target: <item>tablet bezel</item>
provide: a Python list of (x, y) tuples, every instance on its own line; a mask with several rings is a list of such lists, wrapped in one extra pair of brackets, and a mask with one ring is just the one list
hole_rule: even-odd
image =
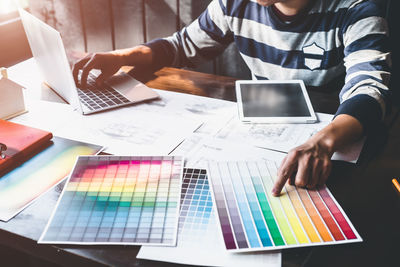
[[(312, 106), (310, 99), (303, 81), (301, 80), (236, 80), (235, 86), (237, 101), (239, 117), (242, 122), (249, 123), (314, 123), (318, 121), (317, 117)], [(310, 116), (294, 117), (245, 117), (243, 111), (243, 106), (241, 90), (241, 84), (299, 84), (304, 98), (305, 99)]]

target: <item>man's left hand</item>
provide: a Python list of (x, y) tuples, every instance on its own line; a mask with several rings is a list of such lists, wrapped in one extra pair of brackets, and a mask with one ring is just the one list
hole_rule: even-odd
[(325, 183), (331, 171), (331, 159), (332, 153), (326, 146), (312, 138), (302, 145), (297, 147), (290, 151), (286, 157), (284, 158), (278, 171), (278, 177), (276, 181), (272, 192), (274, 196), (278, 196), (287, 181), (292, 185), (300, 187), (305, 187), (309, 189), (312, 189)]
[(355, 118), (349, 115), (344, 114), (340, 114), (328, 125), (309, 139), (306, 143), (290, 151), (282, 162), (278, 172), (278, 177), (272, 190), (273, 196), (279, 196), (282, 189), (288, 180), (289, 184), (310, 189), (323, 185), (328, 178), (331, 171), (331, 158), (334, 152), (341, 148), (354, 142), (362, 136), (363, 132), (363, 128), (360, 122)]

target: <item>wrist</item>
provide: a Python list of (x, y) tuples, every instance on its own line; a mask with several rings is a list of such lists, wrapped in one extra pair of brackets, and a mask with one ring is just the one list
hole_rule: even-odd
[(337, 150), (337, 136), (335, 132), (335, 127), (331, 124), (330, 124), (323, 129), (310, 138), (310, 141), (314, 143), (319, 147), (325, 151), (332, 157), (333, 153)]
[(313, 142), (332, 155), (336, 151), (342, 147), (355, 141), (361, 137), (363, 131), (361, 123), (356, 119), (348, 115), (343, 114), (337, 116), (332, 122), (316, 134), (310, 138), (310, 142)]
[(333, 154), (337, 149), (337, 139), (335, 133), (335, 129), (329, 123), (329, 125), (316, 134), (315, 135), (315, 141), (323, 150), (327, 151), (330, 156), (334, 155)]
[(150, 65), (152, 60), (152, 52), (150, 48), (142, 45), (131, 48), (125, 49), (116, 50), (112, 53), (117, 56), (123, 66), (129, 66), (146, 65)]
[(120, 50), (115, 50), (110, 52), (114, 57), (114, 62), (121, 67), (123, 66), (127, 66), (128, 64), (128, 59), (127, 61), (128, 56), (128, 52), (127, 49), (118, 49)]

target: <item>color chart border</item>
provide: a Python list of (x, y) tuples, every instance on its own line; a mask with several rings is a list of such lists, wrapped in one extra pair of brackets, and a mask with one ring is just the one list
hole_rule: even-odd
[[(271, 251), (284, 249), (308, 247), (345, 244), (363, 242), (362, 238), (344, 211), (328, 188), (329, 187), (324, 186), (329, 195), (336, 205), (348, 223), (354, 233), (356, 237), (355, 239), (336, 240), (323, 242), (312, 242), (304, 244), (287, 245), (285, 241), (285, 245), (274, 245), (269, 247), (251, 248), (238, 248), (236, 240), (237, 239), (233, 238), (237, 248), (233, 249), (227, 249), (225, 243), (224, 246), (227, 252), (232, 253), (241, 253), (263, 251)], [(212, 193), (212, 198), (213, 204), (215, 208), (215, 214), (217, 221), (219, 224), (219, 231), (221, 235), (223, 241), (226, 241), (222, 230), (222, 226), (220, 220), (220, 215), (218, 207), (215, 199), (214, 188), (210, 171), (209, 162), (207, 162), (207, 166), (203, 169), (206, 169), (209, 182), (210, 189)], [(337, 221), (334, 217), (324, 201), (322, 201), (324, 205), (325, 206), (337, 225), (339, 225)], [(230, 213), (228, 208), (226, 208), (231, 229), (232, 229), (232, 223)], [(228, 207), (225, 195), (224, 197), (225, 207)], [(220, 161), (223, 162), (242, 162), (242, 160), (238, 161)], [(282, 192), (288, 193), (285, 187), (282, 190)], [(271, 161), (272, 163), (276, 165), (276, 161)], [(296, 212), (295, 213), (298, 220), (299, 218)], [(319, 192), (318, 193), (319, 197), (322, 199)], [(341, 228), (339, 227), (341, 233), (343, 233)], [(318, 211), (318, 214), (321, 218), (321, 215)], [(244, 162), (252, 162), (248, 161), (244, 160)], [(240, 215), (241, 221), (243, 217)], [(307, 196), (311, 199), (310, 195)], [(308, 195), (308, 189), (307, 192)], [(236, 201), (236, 195), (235, 198)]]
[[(81, 245), (85, 246), (94, 245), (122, 245), (159, 246), (173, 247), (176, 246), (178, 238), (177, 237), (178, 231), (179, 217), (181, 205), (179, 200), (177, 204), (176, 215), (176, 222), (174, 236), (174, 240), (171, 244), (159, 243), (149, 243), (127, 242), (84, 242), (62, 241), (42, 241), (52, 221), (54, 216), (66, 190), (68, 184), (70, 180), (72, 172), (74, 171), (77, 164), (80, 158), (86, 158), (91, 156), (78, 156), (65, 184), (61, 194), (60, 195), (49, 219), (37, 243), (40, 244), (51, 244), (74, 245)], [(137, 155), (133, 156), (127, 156), (105, 155), (95, 155), (95, 157), (105, 157), (109, 158), (132, 157), (130, 158), (137, 157), (137, 158), (144, 157), (164, 157), (179, 158), (182, 163), (180, 169), (180, 173), (179, 194), (179, 198), (181, 197), (182, 185), (182, 181), (184, 165), (184, 157), (175, 155), (147, 155), (141, 156)]]

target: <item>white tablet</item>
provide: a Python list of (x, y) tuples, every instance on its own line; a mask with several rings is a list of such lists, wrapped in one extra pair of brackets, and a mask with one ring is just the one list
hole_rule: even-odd
[(317, 121), (317, 117), (314, 111), (303, 81), (299, 80), (240, 80), (236, 82), (236, 92), (240, 121), (251, 123), (313, 123)]

